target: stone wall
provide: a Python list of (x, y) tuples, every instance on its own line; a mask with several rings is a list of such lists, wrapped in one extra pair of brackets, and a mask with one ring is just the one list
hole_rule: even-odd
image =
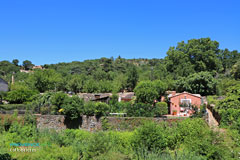
[[(98, 118), (94, 116), (82, 116), (81, 118), (73, 120), (69, 119), (68, 119), (63, 115), (47, 115), (35, 114), (37, 128), (41, 130), (46, 129), (53, 129), (57, 131), (63, 130), (68, 128), (71, 129), (81, 129), (91, 131), (103, 130), (107, 129), (118, 130), (132, 130), (147, 121), (154, 121), (158, 123), (164, 122), (168, 122), (171, 126), (171, 122), (180, 121), (186, 118), (182, 117), (184, 118), (164, 118), (132, 117), (104, 117)], [(0, 114), (0, 116), (2, 120), (6, 117), (12, 116), (12, 114)], [(19, 115), (20, 119), (24, 115)]]
[(41, 130), (44, 129), (51, 129), (58, 130), (56, 131), (62, 130), (67, 128), (65, 124), (64, 125), (65, 117), (62, 115), (44, 115), (36, 114), (38, 115), (34, 115), (36, 116), (36, 120), (37, 128)]
[(158, 118), (138, 117), (106, 117), (98, 118), (94, 116), (82, 116), (81, 119), (75, 120), (74, 122), (71, 120), (66, 120), (64, 116), (62, 115), (36, 115), (37, 117), (37, 128), (42, 129), (46, 128), (50, 129), (61, 130), (68, 128), (73, 129), (81, 129), (90, 131), (94, 131), (107, 129), (120, 130), (132, 130), (147, 121), (154, 121), (158, 123), (165, 122), (167, 122), (170, 126), (172, 122), (180, 121), (186, 118), (182, 117), (183, 118)]

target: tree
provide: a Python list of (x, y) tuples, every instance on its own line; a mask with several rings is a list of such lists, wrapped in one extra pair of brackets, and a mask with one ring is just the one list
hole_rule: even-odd
[(156, 80), (152, 82), (154, 83), (153, 84), (155, 88), (159, 95), (159, 97), (164, 95), (166, 90), (167, 90), (168, 87), (167, 84), (160, 80)]
[(34, 66), (31, 61), (27, 60), (23, 61), (23, 64), (22, 64), (25, 70), (29, 70), (32, 69), (33, 65)]
[(67, 88), (69, 91), (73, 91), (74, 93), (78, 93), (82, 91), (84, 83), (85, 78), (83, 76), (77, 75), (73, 75), (68, 78), (70, 78), (67, 83)]
[(37, 70), (31, 75), (30, 80), (33, 84), (36, 89), (40, 92), (43, 92), (51, 90), (58, 90), (58, 88), (60, 88), (62, 84), (62, 78), (61, 74), (58, 73), (54, 70), (48, 69), (44, 69), (46, 70)]
[(240, 61), (237, 62), (237, 63), (233, 65), (231, 72), (232, 76), (237, 80), (240, 79)]
[(220, 52), (219, 48), (219, 44), (217, 41), (213, 41), (209, 38), (201, 38), (199, 39), (192, 39), (188, 41), (188, 43), (183, 42), (178, 43), (177, 47), (170, 47), (170, 48), (167, 53), (166, 62), (167, 66), (167, 70), (173, 73), (176, 77), (179, 76), (187, 76), (192, 73), (204, 71), (220, 71), (222, 70), (222, 66), (221, 62), (218, 57), (219, 52)]
[(136, 87), (134, 90), (135, 94), (137, 98), (137, 102), (148, 103), (153, 104), (154, 100), (158, 98), (160, 96), (157, 91), (154, 85), (151, 81), (141, 81)]
[(39, 92), (29, 89), (27, 86), (19, 84), (15, 84), (11, 86), (11, 92), (10, 90), (7, 94), (6, 100), (10, 102), (8, 103), (20, 104), (25, 102), (29, 102), (31, 101), (33, 96), (37, 94)]
[(187, 91), (191, 93), (200, 94), (203, 96), (216, 94), (217, 88), (216, 89), (217, 84), (217, 80), (215, 80), (211, 73), (207, 72), (198, 72), (200, 73), (195, 73), (190, 75), (186, 78), (180, 78), (180, 79), (176, 81), (176, 86), (178, 91), (180, 92)]
[(122, 91), (126, 88), (127, 84), (127, 79), (126, 75), (125, 75), (121, 73), (122, 74), (118, 74), (113, 81), (113, 92), (117, 92)]
[(98, 92), (99, 88), (99, 86), (97, 82), (92, 79), (88, 80), (87, 80), (84, 85), (83, 88), (83, 92), (91, 93), (95, 93)]
[(225, 72), (229, 69), (231, 69), (234, 64), (239, 60), (240, 56), (240, 55), (237, 50), (230, 51), (227, 49), (223, 49), (225, 50), (221, 50), (219, 55), (218, 56), (222, 63), (223, 67), (223, 71)]
[(128, 76), (127, 81), (127, 86), (130, 91), (132, 91), (135, 87), (137, 83), (139, 77), (138, 74), (136, 66), (132, 65), (129, 67), (129, 69), (127, 73), (127, 78)]
[(19, 60), (17, 59), (13, 59), (12, 63), (16, 66), (18, 66)]
[(9, 74), (12, 75), (13, 73), (14, 71), (15, 73), (19, 71), (19, 68), (13, 64), (8, 61), (0, 61), (0, 75), (5, 76)]

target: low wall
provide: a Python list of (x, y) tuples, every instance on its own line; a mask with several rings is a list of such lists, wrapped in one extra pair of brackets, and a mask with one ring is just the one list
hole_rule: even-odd
[[(57, 131), (63, 130), (68, 128), (71, 129), (81, 129), (91, 131), (104, 130), (108, 129), (117, 130), (132, 130), (147, 121), (153, 121), (159, 123), (163, 122), (167, 122), (171, 125), (172, 122), (180, 121), (187, 118), (181, 117), (183, 118), (162, 118), (140, 117), (104, 117), (98, 118), (94, 116), (85, 116), (85, 115), (77, 119), (71, 120), (72, 119), (68, 119), (63, 115), (48, 115), (34, 114), (36, 118), (36, 122), (37, 128), (41, 130), (46, 129), (53, 129)], [(2, 120), (6, 117), (12, 116), (12, 114), (0, 114), (0, 116)], [(17, 116), (21, 118), (24, 115), (19, 115)]]
[(137, 127), (142, 124), (146, 121), (154, 121), (158, 123), (164, 122), (168, 122), (170, 124), (173, 122), (180, 121), (186, 118), (157, 118), (137, 117), (104, 117), (98, 118), (94, 116), (83, 116), (79, 119), (73, 121), (71, 120), (66, 120), (64, 116), (62, 115), (37, 115), (37, 128), (41, 129), (45, 128), (58, 130), (62, 130), (67, 128), (74, 129), (81, 129), (91, 131), (104, 130), (108, 129), (119, 130), (131, 130)]
[(67, 128), (65, 124), (64, 125), (65, 117), (62, 115), (44, 115), (36, 114), (38, 115), (34, 115), (36, 116), (36, 120), (37, 128), (41, 130), (44, 129), (53, 129), (59, 131), (57, 130), (62, 130)]

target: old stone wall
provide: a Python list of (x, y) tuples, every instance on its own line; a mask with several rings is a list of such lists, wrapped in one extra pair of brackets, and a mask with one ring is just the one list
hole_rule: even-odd
[(137, 127), (147, 121), (154, 121), (158, 123), (165, 122), (169, 123), (171, 125), (172, 122), (180, 121), (186, 118), (157, 118), (137, 117), (106, 117), (98, 118), (94, 116), (83, 116), (79, 119), (73, 123), (72, 122), (74, 121), (68, 120), (67, 121), (63, 115), (36, 115), (37, 124), (37, 128), (42, 129), (46, 128), (50, 129), (61, 130), (68, 128), (75, 129), (81, 129), (90, 131), (94, 131), (107, 129), (120, 130), (131, 130)]
[(67, 128), (65, 124), (64, 125), (65, 117), (62, 115), (44, 115), (36, 114), (38, 115), (34, 115), (36, 116), (36, 120), (37, 128), (41, 130), (44, 129), (51, 129), (58, 130), (56, 131), (62, 130)]
[[(120, 130), (132, 130), (147, 121), (154, 121), (158, 123), (164, 122), (168, 122), (171, 126), (171, 122), (180, 121), (186, 118), (164, 118), (132, 117), (103, 117), (99, 118), (94, 116), (85, 116), (85, 115), (78, 119), (73, 120), (69, 119), (68, 119), (63, 115), (47, 115), (35, 114), (37, 128), (41, 130), (46, 129), (53, 129), (57, 131), (63, 130), (68, 128), (71, 129), (81, 129), (91, 131), (103, 130), (107, 129)], [(12, 114), (0, 114), (0, 116), (2, 120), (6, 117), (12, 116)], [(24, 115), (19, 115), (19, 120)]]

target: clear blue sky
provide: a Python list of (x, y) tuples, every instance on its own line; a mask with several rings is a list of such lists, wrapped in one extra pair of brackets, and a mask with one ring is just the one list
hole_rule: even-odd
[(93, 59), (103, 57), (116, 57), (120, 55), (125, 58), (162, 58), (166, 56), (166, 52), (170, 46), (176, 46), (177, 42), (194, 38), (209, 37), (220, 42), (220, 48), (226, 48), (240, 50), (240, 0), (83, 0), (0, 0), (0, 60), (10, 60), (17, 58), (21, 62), (26, 59), (30, 60), (35, 64), (47, 64), (61, 62), (70, 62), (75, 60), (82, 61), (86, 59)]

